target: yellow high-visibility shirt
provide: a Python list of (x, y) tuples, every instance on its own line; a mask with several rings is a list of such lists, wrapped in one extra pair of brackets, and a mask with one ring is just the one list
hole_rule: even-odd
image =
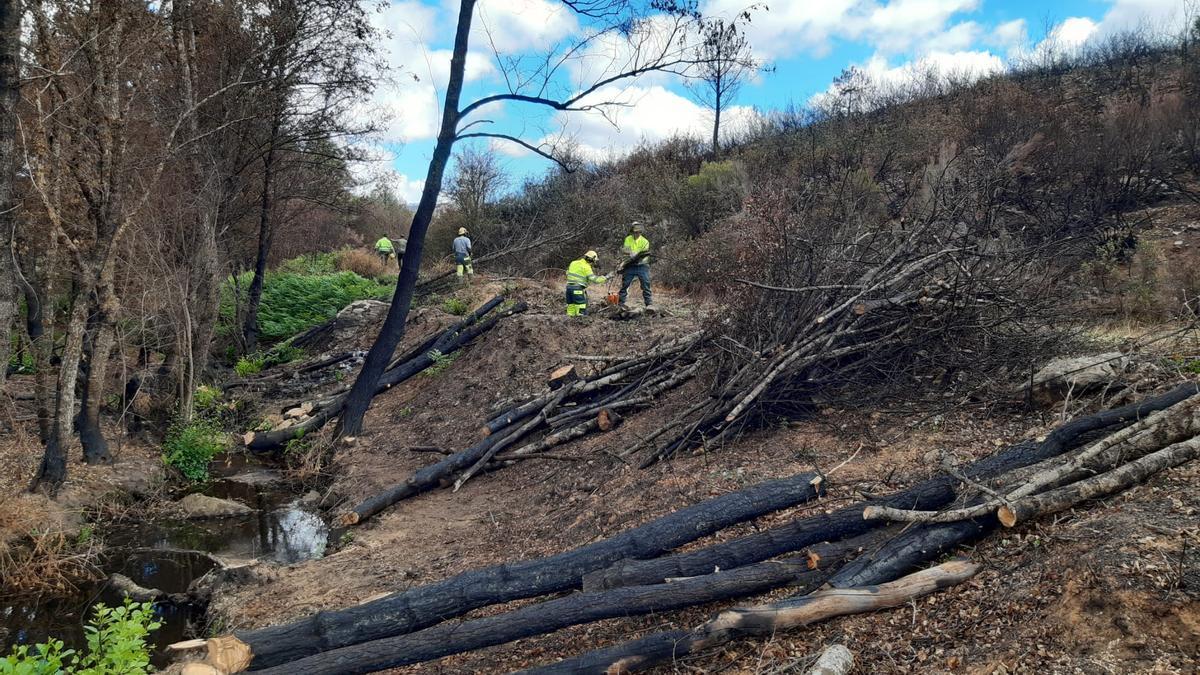
[[(644, 236), (631, 234), (624, 239), (623, 246), (624, 252), (631, 257), (642, 252), (648, 252), (650, 248), (650, 242)], [(646, 264), (650, 261), (648, 255), (641, 260), (639, 264)]]
[(390, 239), (386, 236), (379, 239), (375, 245), (375, 250), (382, 253), (389, 253), (393, 252), (393, 245)]
[(591, 266), (586, 259), (581, 258), (573, 261), (567, 269), (566, 278), (568, 284), (575, 284), (583, 286), (587, 286), (594, 283), (605, 283), (604, 277), (595, 275)]

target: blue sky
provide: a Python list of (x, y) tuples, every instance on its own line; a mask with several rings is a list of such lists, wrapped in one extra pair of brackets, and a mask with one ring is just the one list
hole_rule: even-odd
[[(1178, 32), (1195, 5), (1184, 0), (906, 0), (764, 0), (768, 8), (754, 11), (747, 33), (757, 55), (775, 67), (744, 86), (729, 117), (731, 129), (757, 113), (808, 103), (825, 90), (843, 69), (855, 65), (879, 83), (901, 82), (918, 67), (981, 75), (1003, 69), (1017, 59), (1047, 49), (1065, 50), (1112, 33), (1138, 28)], [(437, 129), (458, 3), (454, 0), (406, 0), (389, 4), (375, 19), (386, 36), (380, 48), (391, 69), (391, 79), (378, 90), (369, 110), (385, 127), (374, 140), (380, 160), (365, 167), (362, 173), (386, 181), (407, 203), (418, 201)], [(711, 123), (708, 113), (695, 103), (680, 78), (650, 75), (605, 88), (594, 101), (622, 103), (591, 111), (552, 114), (542, 107), (510, 102), (489, 106), (472, 118), (482, 120), (473, 130), (511, 134), (543, 147), (571, 143), (579, 153), (595, 158), (621, 155), (642, 142), (653, 142), (677, 133), (703, 134)], [(480, 0), (474, 22), (463, 102), (506, 91), (515, 74), (532, 72), (539, 59), (572, 46), (590, 28), (555, 0)], [(612, 40), (592, 44), (581, 58), (566, 61), (563, 75), (551, 81), (553, 94), (567, 96), (630, 60), (628, 46)], [(491, 145), (500, 155), (516, 187), (522, 178), (547, 171), (548, 161), (506, 140), (460, 141)], [(732, 15), (752, 4), (754, 0), (702, 0), (701, 9), (711, 15)]]

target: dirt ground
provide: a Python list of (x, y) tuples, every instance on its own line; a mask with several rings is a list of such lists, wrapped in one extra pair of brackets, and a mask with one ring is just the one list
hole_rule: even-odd
[[(697, 547), (899, 488), (930, 475), (929, 452), (943, 449), (964, 460), (985, 455), (1008, 443), (1046, 433), (1062, 411), (1031, 411), (1018, 405), (962, 408), (936, 416), (903, 410), (887, 414), (827, 410), (812, 420), (751, 435), (713, 454), (682, 457), (640, 472), (616, 455), (705, 391), (706, 382), (696, 381), (668, 395), (660, 406), (633, 416), (621, 428), (558, 449), (578, 461), (536, 460), (474, 478), (457, 493), (442, 489), (401, 503), (345, 536), (338, 551), (320, 560), (289, 566), (257, 565), (244, 584), (221, 587), (210, 611), (221, 630), (278, 623), (324, 609), (342, 607), (482, 566), (551, 554), (597, 540), (680, 508), (753, 483), (818, 467), (831, 474), (829, 493), (820, 503), (780, 512), (695, 543)], [(985, 565), (975, 580), (895, 610), (843, 619), (766, 639), (737, 641), (719, 651), (682, 660), (660, 672), (800, 673), (823, 645), (839, 640), (858, 655), (858, 673), (1196, 673), (1200, 665), (1200, 465), (1173, 470), (1123, 495), (992, 536), (965, 554)], [(637, 353), (661, 336), (685, 333), (698, 326), (699, 311), (666, 297), (667, 317), (622, 323), (596, 317), (568, 322), (553, 286), (521, 281), (518, 296), (531, 302), (531, 311), (505, 321), (436, 374), (419, 376), (378, 397), (366, 420), (367, 433), (335, 456), (332, 496), (348, 504), (401, 480), (432, 458), (407, 448), (431, 445), (458, 451), (474, 441), (489, 411), (509, 400), (536, 392), (564, 354)], [(501, 672), (544, 663), (653, 631), (696, 625), (722, 606), (714, 605), (681, 612), (601, 622), (393, 672), (432, 673)], [(457, 295), (478, 304), (498, 288), (482, 284)], [(1072, 414), (1100, 402), (1067, 405)], [(469, 616), (494, 614), (503, 608), (480, 609)]]

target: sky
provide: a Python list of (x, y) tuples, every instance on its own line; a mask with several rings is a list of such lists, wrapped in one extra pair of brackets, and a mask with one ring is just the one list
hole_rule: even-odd
[[(756, 57), (772, 67), (744, 84), (726, 118), (730, 130), (759, 114), (815, 102), (843, 70), (852, 66), (867, 72), (875, 82), (898, 82), (925, 67), (976, 77), (1001, 71), (1023, 57), (1050, 47), (1065, 51), (1128, 29), (1178, 32), (1200, 7), (1200, 0), (768, 0), (754, 7), (752, 0), (700, 0), (705, 15), (731, 17), (750, 7), (750, 22), (745, 30)], [(382, 129), (369, 141), (378, 160), (360, 166), (360, 177), (387, 184), (406, 203), (418, 202), (438, 129), (458, 9), (457, 0), (401, 0), (383, 6), (374, 18), (383, 38), (378, 47), (390, 74), (363, 109)], [(603, 87), (582, 103), (619, 102), (591, 110), (564, 112), (533, 104), (508, 101), (486, 105), (471, 115), (472, 131), (512, 135), (542, 149), (572, 144), (576, 152), (590, 159), (616, 158), (638, 146), (684, 133), (707, 137), (712, 114), (696, 102), (682, 77), (651, 73)], [(464, 104), (518, 86), (533, 94), (547, 57), (574, 48), (593, 27), (556, 0), (479, 0), (473, 21), (463, 98)], [(548, 79), (546, 94), (565, 99), (641, 57), (616, 37), (588, 41)], [(509, 190), (553, 167), (550, 161), (511, 141), (487, 138), (459, 141), (494, 148), (510, 177)]]

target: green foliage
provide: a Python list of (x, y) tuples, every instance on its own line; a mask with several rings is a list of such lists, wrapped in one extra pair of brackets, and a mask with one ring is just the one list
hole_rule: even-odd
[(740, 209), (745, 189), (745, 180), (741, 168), (732, 161), (704, 162), (696, 174), (685, 178), (673, 201), (672, 210), (677, 219), (683, 224), (686, 236), (697, 236), (711, 229), (718, 221), (731, 215)]
[(82, 548), (89, 544), (95, 537), (95, 528), (90, 524), (85, 524), (80, 529), (76, 537), (76, 548)]
[(430, 350), (429, 355), (434, 363), (424, 371), (424, 375), (432, 377), (437, 375), (444, 371), (458, 356), (458, 352), (450, 354), (444, 354), (437, 350)]
[(285, 261), (274, 272), (284, 274), (292, 274), (304, 276), (316, 276), (332, 274), (338, 271), (336, 252), (327, 253), (315, 253), (304, 255)]
[(222, 395), (222, 391), (219, 388), (207, 385), (201, 385), (195, 389), (193, 396), (193, 403), (198, 410), (206, 410), (210, 409), (217, 404)]
[(266, 366), (273, 366), (292, 362), (304, 358), (306, 353), (302, 348), (296, 347), (289, 342), (285, 342), (269, 350), (266, 355)]
[(8, 367), (18, 374), (30, 374), (35, 372), (35, 365), (32, 352), (22, 348), (18, 333), (14, 332), (9, 332), (9, 337), (11, 348)]
[[(293, 259), (265, 276), (258, 314), (259, 334), (264, 340), (278, 341), (333, 318), (337, 312), (354, 301), (372, 298), (387, 298), (394, 288), (348, 271), (337, 271), (335, 255), (331, 253)], [(241, 328), (237, 324), (236, 299), (244, 306), (253, 277), (252, 271), (228, 279), (222, 287), (221, 312), (222, 332), (230, 335)]]
[(1174, 368), (1183, 374), (1200, 375), (1200, 359), (1195, 358), (1173, 357), (1169, 359), (1169, 366)]
[(255, 353), (239, 358), (234, 368), (237, 375), (244, 378), (258, 373), (266, 366), (266, 357), (259, 353)]
[(86, 627), (86, 652), (65, 648), (63, 641), (54, 639), (33, 646), (23, 645), (14, 647), (9, 655), (0, 660), (0, 675), (56, 675), (62, 673), (74, 675), (136, 675), (151, 672), (149, 634), (161, 627), (161, 623), (155, 620), (153, 603), (136, 603), (127, 598), (122, 606), (111, 608), (99, 603)]
[(195, 419), (188, 423), (176, 423), (168, 432), (164, 445), (164, 462), (180, 471), (184, 476), (193, 481), (202, 481), (208, 478), (208, 465), (213, 458), (227, 447), (228, 437), (215, 422), (203, 419)]
[(443, 310), (448, 313), (457, 316), (462, 316), (466, 314), (469, 308), (469, 306), (467, 302), (458, 298), (453, 297), (444, 301), (443, 306)]

